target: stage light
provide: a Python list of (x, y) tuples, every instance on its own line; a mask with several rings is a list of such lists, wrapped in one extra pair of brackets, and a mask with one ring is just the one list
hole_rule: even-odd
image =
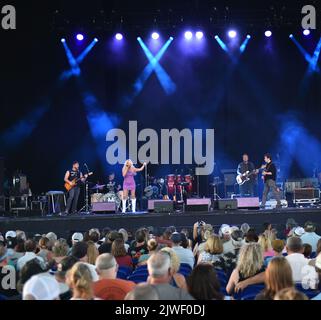
[(115, 39), (119, 41), (123, 40), (123, 35), (121, 33), (117, 33), (115, 36)]
[(228, 32), (228, 36), (233, 39), (234, 38), (237, 36), (237, 32), (235, 30), (231, 30)]
[(193, 37), (193, 35), (191, 31), (186, 31), (184, 37), (185, 35), (185, 39), (187, 40), (191, 40)]
[(250, 34), (249, 36), (248, 34), (245, 39), (241, 45), (240, 48), (240, 52), (243, 53), (247, 47), (249, 42), (251, 38)]
[(223, 50), (227, 52), (228, 52), (228, 49), (226, 45), (220, 38), (217, 34), (215, 37), (215, 39)]
[(305, 29), (303, 32), (303, 35), (307, 36), (310, 35), (310, 30), (309, 29)]
[(158, 40), (160, 36), (159, 33), (155, 32), (153, 32), (152, 35), (152, 39), (154, 40)]
[(293, 34), (290, 34), (289, 37), (290, 38), (292, 39), (294, 37)]
[(94, 38), (94, 42), (98, 42), (99, 41), (98, 38)]
[(172, 41), (175, 39), (172, 37), (168, 38)]
[(84, 40), (84, 35), (82, 34), (77, 34), (77, 36), (76, 37), (78, 41), (80, 41)]
[(64, 39), (63, 37), (61, 40), (62, 43), (65, 43), (66, 41), (65, 37)]
[(272, 32), (270, 30), (266, 30), (268, 31), (265, 31), (265, 37), (271, 37), (272, 36)]
[(196, 37), (199, 41), (200, 40), (204, 37), (204, 33), (202, 31), (198, 31), (197, 33), (196, 31)]
[(137, 40), (140, 41), (141, 39), (141, 37), (137, 37)]
[(251, 39), (251, 35), (247, 35), (246, 37), (247, 39)]

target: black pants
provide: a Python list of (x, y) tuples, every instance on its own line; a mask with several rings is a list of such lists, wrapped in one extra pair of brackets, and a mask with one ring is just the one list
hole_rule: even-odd
[(77, 212), (78, 198), (79, 200), (80, 191), (80, 187), (76, 187), (78, 186), (75, 187), (69, 191), (68, 196), (67, 204), (66, 208), (66, 212), (69, 213), (72, 205), (72, 213), (73, 213)]
[(264, 184), (264, 188), (262, 200), (262, 206), (265, 206), (269, 192), (272, 191), (275, 198), (278, 206), (281, 206), (280, 193), (277, 188), (276, 183), (274, 180), (268, 179)]
[(249, 197), (254, 197), (254, 182), (250, 181), (247, 182), (246, 182), (242, 185), (240, 185), (239, 190), (240, 188), (240, 193), (241, 197), (246, 197), (251, 196)]

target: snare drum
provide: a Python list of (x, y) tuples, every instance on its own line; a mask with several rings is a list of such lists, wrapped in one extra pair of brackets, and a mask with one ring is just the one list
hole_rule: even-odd
[(91, 203), (94, 203), (103, 202), (103, 200), (104, 194), (99, 193), (95, 193), (91, 195)]
[(116, 194), (112, 192), (108, 193), (104, 195), (103, 196), (103, 202), (116, 202)]

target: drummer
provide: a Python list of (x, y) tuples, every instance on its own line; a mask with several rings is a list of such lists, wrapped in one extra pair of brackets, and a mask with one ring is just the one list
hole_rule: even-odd
[(115, 173), (113, 172), (111, 172), (108, 177), (108, 180), (106, 186), (108, 194), (109, 193), (117, 193), (121, 190), (121, 186), (115, 179)]

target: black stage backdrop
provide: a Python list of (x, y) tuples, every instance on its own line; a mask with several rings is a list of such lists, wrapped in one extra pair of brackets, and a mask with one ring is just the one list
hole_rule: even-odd
[[(303, 37), (299, 21), (301, 8), (298, 4), (294, 7), (298, 24), (296, 28), (281, 27), (273, 30), (273, 35), (269, 40), (263, 36), (264, 27), (249, 30), (236, 23), (240, 38), (238, 47), (248, 32), (252, 37), (243, 55), (237, 55), (238, 48), (231, 51), (232, 59), (218, 44), (214, 38), (216, 32), (225, 42), (227, 28), (203, 28), (206, 36), (202, 44), (186, 44), (181, 38), (185, 28), (181, 25), (175, 30), (161, 30), (161, 44), (165, 43), (170, 35), (175, 38), (161, 59), (160, 64), (176, 86), (175, 93), (167, 94), (153, 72), (139, 94), (133, 98), (133, 85), (148, 63), (147, 59), (136, 38), (140, 35), (154, 55), (160, 49), (149, 46), (149, 35), (153, 28), (138, 30), (131, 28), (123, 30), (126, 39), (119, 45), (112, 38), (115, 30), (103, 32), (84, 25), (85, 40), (80, 45), (75, 39), (76, 27), (60, 33), (52, 29), (53, 11), (59, 7), (73, 21), (87, 21), (102, 5), (107, 12), (111, 7), (122, 8), (122, 1), (90, 1), (82, 3), (75, 1), (11, 1), (17, 8), (17, 31), (0, 31), (1, 47), (1, 78), (0, 155), (6, 158), (7, 178), (15, 169), (20, 169), (27, 174), (33, 190), (37, 192), (61, 189), (64, 173), (77, 158), (82, 165), (85, 161), (95, 173), (93, 181), (104, 181), (107, 173), (112, 170), (119, 174), (120, 166), (109, 167), (105, 160), (106, 147), (106, 132), (113, 127), (128, 130), (128, 120), (137, 120), (139, 129), (186, 128), (215, 129), (215, 152), (216, 170), (235, 168), (240, 160), (242, 153), (247, 151), (256, 165), (261, 165), (264, 152), (271, 152), (283, 164), (286, 177), (311, 176), (321, 157), (321, 130), (320, 123), (321, 89), (320, 72), (305, 77), (309, 65), (288, 35), (292, 33), (311, 56), (320, 38), (320, 34), (317, 30), (308, 37)], [(80, 65), (81, 73), (78, 77), (60, 78), (64, 71), (70, 69), (64, 48), (60, 40), (63, 35), (69, 47), (76, 58), (96, 36), (99, 41)], [(149, 169), (151, 174), (159, 176), (174, 173), (177, 167), (152, 165)], [(231, 7), (241, 12), (252, 9), (250, 4), (229, 1)], [(145, 7), (137, 3), (137, 11)], [(169, 1), (177, 7), (179, 2)], [(257, 6), (263, 1), (255, 1)]]

